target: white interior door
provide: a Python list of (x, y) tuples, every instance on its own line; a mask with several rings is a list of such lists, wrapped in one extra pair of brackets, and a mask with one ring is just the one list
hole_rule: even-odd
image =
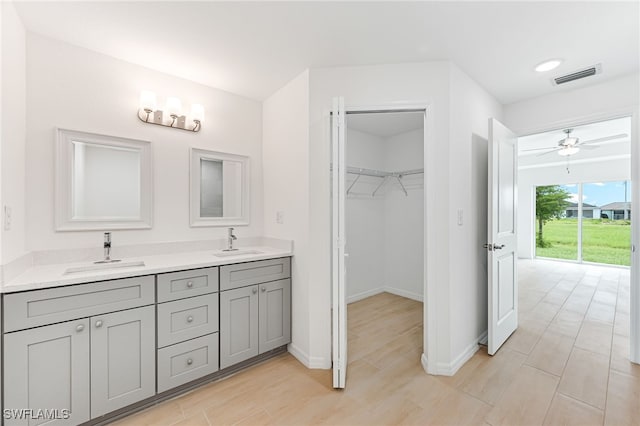
[(345, 148), (345, 114), (343, 98), (333, 98), (331, 128), (332, 160), (332, 316), (333, 370), (333, 388), (344, 388), (346, 380), (347, 358), (347, 329), (345, 245), (345, 199), (346, 195), (345, 182), (346, 171)]
[(517, 203), (517, 136), (494, 118), (489, 119), (488, 179), (488, 242), (485, 247), (489, 250), (488, 262), (488, 354), (493, 355), (516, 329), (518, 324), (517, 237), (516, 207)]

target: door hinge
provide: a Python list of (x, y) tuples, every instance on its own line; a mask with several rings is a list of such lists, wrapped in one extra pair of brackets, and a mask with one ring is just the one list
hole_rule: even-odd
[(489, 243), (485, 243), (484, 245), (483, 243), (483, 248), (487, 249), (488, 251), (492, 251), (493, 249), (493, 245)]

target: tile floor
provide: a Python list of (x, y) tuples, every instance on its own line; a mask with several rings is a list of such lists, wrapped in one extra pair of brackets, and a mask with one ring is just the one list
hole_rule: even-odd
[(454, 377), (430, 376), (424, 373), (419, 361), (422, 350), (422, 303), (384, 293), (349, 305), (349, 364), (347, 387), (344, 391), (331, 390), (331, 372), (306, 369), (291, 356), (286, 354), (120, 421), (117, 425), (299, 425), (316, 424), (339, 425), (464, 425), (640, 425), (640, 366), (628, 362), (629, 328), (629, 270), (537, 260), (520, 262), (520, 327), (494, 357), (489, 357), (483, 347)]

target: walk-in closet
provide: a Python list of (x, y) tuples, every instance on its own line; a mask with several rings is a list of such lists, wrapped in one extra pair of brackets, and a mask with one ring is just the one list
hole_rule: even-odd
[(422, 351), (424, 267), (424, 112), (378, 112), (347, 115), (346, 124), (346, 198), (347, 284), (349, 359), (353, 363), (361, 359), (381, 369), (400, 354), (412, 362), (418, 362)]

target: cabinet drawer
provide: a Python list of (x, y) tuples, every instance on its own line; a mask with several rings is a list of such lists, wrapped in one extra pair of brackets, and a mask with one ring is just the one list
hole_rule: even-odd
[(158, 275), (158, 302), (163, 302), (201, 295), (218, 291), (218, 267), (200, 269), (161, 274)]
[(157, 323), (158, 331), (158, 347), (163, 347), (218, 331), (218, 293), (214, 293), (201, 296), (164, 303), (158, 305), (158, 319)]
[(218, 371), (218, 332), (164, 348), (158, 350), (158, 393), (162, 392), (212, 373)]
[(256, 284), (266, 282), (289, 278), (291, 274), (290, 257), (283, 258), (221, 266), (220, 269), (220, 286), (221, 290), (227, 290)]
[(98, 282), (55, 288), (14, 293), (5, 295), (4, 310), (5, 332), (9, 332), (24, 329), (95, 315), (148, 305), (155, 303), (154, 276), (143, 276), (139, 277)]

